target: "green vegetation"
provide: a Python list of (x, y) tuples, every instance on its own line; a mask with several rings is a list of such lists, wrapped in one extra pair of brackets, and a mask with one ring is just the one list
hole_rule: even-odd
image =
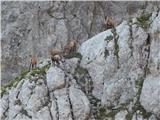
[(135, 112), (139, 110), (141, 112), (139, 114), (143, 116), (146, 120), (148, 118), (153, 114), (151, 112), (147, 112), (140, 103), (139, 100), (134, 106), (132, 109), (133, 109), (133, 112)]
[(22, 108), (20, 112), (20, 113), (25, 115), (26, 116), (30, 118), (32, 118), (24, 108)]
[(135, 84), (138, 89), (142, 87), (143, 83), (143, 79), (141, 77), (140, 79), (135, 81)]
[(82, 67), (78, 66), (75, 71), (77, 73), (80, 75), (84, 75), (88, 74), (88, 70)]
[(3, 93), (5, 93), (7, 88), (10, 89), (13, 85), (13, 87), (17, 85), (19, 81), (23, 79), (24, 77), (25, 79), (26, 74), (27, 76), (28, 70), (24, 69), (25, 70), (22, 70), (19, 76), (12, 80), (11, 80), (5, 85), (1, 87), (1, 95), (2, 97)]
[(132, 120), (133, 114), (129, 113), (125, 116), (126, 120)]
[(105, 59), (109, 54), (109, 50), (108, 52), (107, 48), (105, 48), (104, 55)]
[(148, 28), (149, 24), (150, 24), (149, 19), (151, 15), (150, 13), (144, 13), (139, 17), (137, 18), (138, 24), (139, 25), (144, 28)]
[[(8, 90), (6, 89), (10, 89), (12, 87), (16, 87), (19, 81), (21, 81), (24, 77), (25, 79), (26, 75), (30, 72), (29, 71), (25, 69), (21, 71), (20, 75), (15, 78), (16, 79), (11, 80), (5, 85), (1, 87), (1, 92), (0, 90), (1, 96)], [(47, 69), (49, 69), (50, 64), (49, 66), (49, 64), (41, 68), (36, 68), (32, 70), (29, 76), (27, 76), (30, 80), (32, 74), (33, 77), (35, 74), (45, 74)]]
[(118, 55), (119, 51), (119, 47), (118, 42), (119, 36), (116, 32), (116, 29), (114, 28), (113, 27), (112, 32), (114, 36), (113, 35), (114, 39), (114, 55), (116, 56), (117, 62), (117, 68), (119, 68), (119, 53)]
[(70, 59), (76, 57), (74, 58), (78, 58), (82, 59), (82, 55), (79, 53), (69, 53), (69, 54), (64, 56), (65, 59)]
[(43, 74), (41, 75), (46, 74), (46, 72), (49, 68), (50, 65), (49, 64), (45, 66), (44, 66), (41, 68), (36, 68), (32, 70), (31, 75), (33, 76), (37, 74)]
[(18, 99), (14, 101), (16, 102), (13, 104), (17, 105), (21, 105), (22, 104), (20, 100)]
[(103, 120), (109, 118), (115, 119), (115, 115), (122, 110), (124, 109), (120, 107), (120, 108), (108, 110), (108, 112), (105, 106), (101, 106), (100, 105), (99, 110), (98, 120)]
[(113, 40), (114, 37), (111, 35), (109, 37), (108, 35), (105, 39), (105, 41), (110, 42), (112, 40)]
[(142, 89), (144, 80), (146, 76), (147, 72), (148, 74), (148, 70), (147, 65), (144, 69), (144, 76), (143, 76), (138, 80), (135, 81), (135, 84), (138, 90), (137, 95), (137, 99), (133, 107), (132, 106), (133, 113), (134, 113), (139, 110), (141, 112), (139, 114), (143, 116), (145, 119), (150, 117), (152, 114), (152, 113), (146, 111), (140, 103), (139, 101)]

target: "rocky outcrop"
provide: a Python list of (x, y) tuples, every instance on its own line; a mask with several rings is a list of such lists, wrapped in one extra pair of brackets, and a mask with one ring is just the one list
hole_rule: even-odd
[[(13, 87), (8, 91), (5, 92), (1, 100), (2, 107), (1, 110), (1, 118), (5, 120), (6, 119), (11, 120), (20, 120), (24, 119), (29, 120), (31, 119), (36, 120), (44, 120), (42, 119), (51, 120), (62, 120), (66, 119), (71, 120), (75, 120), (88, 119), (90, 116), (90, 103), (85, 94), (75, 82), (73, 78), (72, 74), (69, 74), (65, 71), (70, 70), (74, 67), (73, 66), (64, 70), (55, 66), (56, 67), (51, 67), (47, 70), (46, 75), (42, 78), (43, 77), (39, 74), (35, 74), (35, 76), (32, 74), (36, 71), (32, 71), (27, 77), (19, 82), (16, 87)], [(67, 61), (66, 65), (73, 62), (73, 59), (77, 61), (78, 58), (74, 58), (72, 59)], [(29, 77), (30, 79), (26, 78)], [(32, 77), (33, 79), (30, 78)]]
[(35, 53), (38, 57), (39, 61), (46, 59), (48, 56), (48, 49), (52, 47), (63, 48), (66, 43), (71, 39), (74, 39), (80, 44), (97, 34), (105, 30), (104, 19), (107, 16), (112, 16), (116, 20), (118, 24), (122, 22), (122, 20), (138, 16), (144, 11), (151, 12), (159, 7), (160, 9), (160, 5), (158, 1), (152, 2), (144, 1), (146, 2), (138, 2), (133, 1), (129, 2), (114, 2), (110, 1), (104, 2), (105, 1), (97, 2), (79, 2), (71, 1), (73, 2), (63, 1), (56, 1), (34, 2), (3, 1), (1, 3), (2, 7), (1, 11), (2, 15), (1, 33), (2, 39), (1, 38), (2, 50), (2, 84), (15, 77), (19, 72), (20, 74), (21, 69), (28, 68), (30, 59), (29, 55)]
[(20, 120), (24, 119), (29, 120), (31, 119), (36, 120), (44, 120), (42, 119), (51, 120), (99, 120), (111, 119), (120, 120), (159, 120), (160, 118), (159, 98), (160, 88), (160, 77), (159, 75), (160, 71), (159, 67), (160, 63), (160, 53), (159, 48), (160, 44), (159, 40), (160, 16), (160, 12), (156, 11), (151, 14), (143, 13), (140, 17), (134, 18), (129, 21), (125, 20), (116, 27), (102, 32), (82, 43), (78, 50), (79, 53), (74, 53), (74, 58), (71, 57), (66, 59), (58, 65), (54, 66), (50, 66), (50, 60), (47, 60), (39, 64), (37, 68), (26, 74), (21, 77), (11, 85), (8, 85), (3, 92), (1, 102), (2, 105), (1, 110), (1, 116), (2, 120)]
[(152, 112), (158, 115), (159, 117), (160, 115), (160, 109), (159, 105), (160, 107), (160, 101), (159, 103), (160, 97), (160, 87), (159, 89), (160, 83), (160, 77), (159, 75), (155, 76), (148, 75), (150, 76), (147, 76), (145, 80), (144, 81), (144, 82), (141, 95), (140, 97), (140, 101), (143, 106), (148, 112)]

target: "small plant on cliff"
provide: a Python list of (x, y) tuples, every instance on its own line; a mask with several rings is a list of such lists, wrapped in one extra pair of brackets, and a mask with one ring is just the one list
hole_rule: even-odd
[(149, 26), (149, 19), (151, 15), (150, 13), (144, 13), (139, 17), (137, 19), (138, 23), (141, 27), (146, 28)]
[(78, 58), (82, 59), (82, 55), (79, 53), (71, 53), (66, 55), (65, 54), (64, 58), (68, 59), (75, 58), (73, 57)]

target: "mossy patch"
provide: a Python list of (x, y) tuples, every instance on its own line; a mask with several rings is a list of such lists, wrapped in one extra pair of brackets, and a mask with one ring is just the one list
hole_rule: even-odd
[(145, 119), (149, 118), (152, 114), (151, 112), (147, 112), (140, 103), (141, 102), (137, 102), (132, 109), (134, 110), (132, 111), (136, 111), (135, 112), (139, 110), (140, 111), (139, 114), (143, 116), (144, 120)]
[(105, 48), (104, 55), (105, 59), (109, 54), (109, 50), (108, 52), (107, 48)]
[(75, 71), (77, 73), (80, 75), (84, 75), (88, 74), (88, 70), (82, 67), (78, 66)]
[(50, 65), (49, 64), (45, 66), (44, 66), (41, 68), (36, 68), (32, 70), (31, 75), (33, 76), (37, 74), (43, 74), (41, 75), (46, 74), (46, 72), (49, 68)]
[(27, 111), (23, 108), (22, 108), (20, 112), (20, 113), (25, 115), (26, 116), (30, 118), (31, 118), (33, 117), (29, 115)]
[(22, 105), (21, 101), (19, 99), (15, 100), (15, 103), (13, 104), (18, 105)]
[(116, 32), (116, 29), (114, 28), (110, 31), (113, 33), (114, 45), (114, 55), (116, 56), (117, 64), (117, 68), (121, 67), (119, 65), (119, 47), (118, 42), (119, 36)]
[(148, 28), (149, 24), (150, 24), (149, 19), (151, 15), (150, 13), (141, 13), (143, 14), (139, 17), (137, 17), (138, 24), (142, 27), (144, 28)]
[(132, 120), (133, 115), (134, 114), (128, 113), (125, 117), (126, 120)]
[(113, 40), (114, 37), (111, 35), (109, 37), (108, 35), (105, 39), (105, 41), (110, 42), (112, 40)]
[(142, 87), (143, 83), (142, 77), (141, 79), (136, 80), (135, 83), (137, 89), (138, 87), (138, 89)]
[(0, 92), (1, 92), (1, 96), (6, 92), (7, 88), (10, 89), (11, 87), (15, 87), (18, 83), (18, 82), (24, 78), (25, 78), (25, 77), (28, 73), (29, 71), (25, 69), (23, 69), (20, 74), (20, 75), (15, 78), (16, 79), (11, 80), (5, 85), (1, 87), (1, 91)]
[[(6, 91), (7, 93), (7, 89), (10, 89), (12, 87), (16, 87), (20, 80), (21, 81), (24, 77), (25, 79), (26, 75), (30, 72), (29, 71), (25, 69), (21, 71), (20, 75), (15, 78), (16, 79), (11, 80), (5, 85), (1, 87), (1, 92), (0, 90), (1, 96), (1, 98)], [(27, 77), (30, 78), (32, 77), (30, 75), (34, 76), (36, 74), (45, 74), (47, 69), (49, 69), (49, 66), (51, 65), (47, 65), (41, 68), (37, 68), (33, 69), (29, 76)]]
[(25, 69), (23, 69), (20, 74), (20, 75), (23, 79), (27, 74), (29, 71)]
[(77, 58), (82, 59), (82, 55), (81, 54), (76, 52), (77, 53), (72, 52), (74, 53), (70, 53), (64, 56), (65, 59)]

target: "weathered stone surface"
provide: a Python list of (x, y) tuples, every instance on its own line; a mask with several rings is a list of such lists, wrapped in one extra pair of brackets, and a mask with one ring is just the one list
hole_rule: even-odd
[(34, 115), (32, 119), (35, 120), (44, 120), (44, 119), (48, 120), (52, 120), (51, 115), (50, 117), (50, 112), (48, 107), (45, 107), (43, 108)]
[[(135, 2), (131, 5), (126, 2), (50, 2), (23, 2), (25, 3), (17, 2), (2, 2), (2, 72), (2, 76), (7, 74), (13, 73), (20, 69), (19, 66), (26, 67), (29, 60), (28, 54), (35, 53), (38, 55), (38, 62), (37, 69), (30, 71), (26, 76), (24, 73), (13, 81), (3, 90), (2, 98), (0, 102), (2, 106), (0, 110), (2, 120), (63, 120), (91, 120), (108, 119), (125, 120), (129, 119), (136, 120), (156, 120), (160, 119), (159, 95), (160, 91), (160, 50), (159, 32), (160, 26), (160, 14), (157, 2), (150, 4), (146, 4)], [(76, 58), (67, 59), (63, 58), (63, 62), (59, 65), (50, 66), (51, 61), (48, 57), (48, 50), (52, 47), (63, 48), (69, 39), (76, 39), (78, 42), (78, 52), (82, 54), (82, 59)], [(104, 17), (111, 14), (119, 24), (114, 28), (106, 30), (103, 23)], [(145, 12), (139, 8), (142, 5), (147, 8)], [(152, 15), (148, 14), (146, 15), (143, 13), (152, 11)], [(128, 18), (122, 21), (122, 18)], [(12, 71), (16, 66), (16, 70)], [(44, 71), (44, 66), (47, 66)], [(129, 10), (133, 7), (135, 9)], [(120, 9), (122, 6), (124, 9)]]
[(69, 100), (69, 96), (67, 94), (67, 90), (68, 89), (64, 88), (60, 90), (56, 90), (54, 93), (57, 103), (59, 120), (65, 120), (63, 119), (72, 120), (71, 111)]
[(81, 66), (88, 69), (90, 75), (91, 75), (93, 82), (94, 85), (93, 94), (100, 98), (102, 93), (103, 84), (104, 78), (105, 60), (104, 55), (106, 43), (104, 40), (108, 34), (108, 37), (111, 33), (109, 29), (108, 31), (103, 32), (99, 34), (94, 37), (83, 43), (79, 49), (79, 51), (83, 56), (81, 62)]
[(149, 77), (148, 75), (144, 81), (142, 90), (141, 97), (140, 99), (141, 103), (145, 109), (149, 112), (153, 112), (154, 113), (158, 116), (160, 116), (160, 101), (159, 103), (160, 99), (160, 75), (154, 76), (149, 75)]
[(160, 49), (159, 51), (160, 45), (160, 30), (159, 32), (160, 26), (160, 12), (156, 12), (151, 16), (155, 16), (153, 17), (153, 21), (151, 25), (150, 30), (149, 30), (151, 34), (150, 33), (152, 41), (151, 44), (150, 51), (150, 55), (149, 68), (151, 73), (154, 74), (160, 74)]
[(65, 85), (65, 77), (64, 79), (65, 75), (64, 70), (63, 72), (60, 68), (54, 67), (50, 67), (50, 68), (47, 72), (47, 85), (50, 91), (53, 91), (54, 90), (63, 88)]
[(69, 59), (66, 59), (63, 67), (66, 71), (72, 74), (76, 73), (75, 72), (75, 68), (76, 69), (79, 63), (80, 59), (78, 58), (73, 58)]
[(1, 106), (0, 111), (0, 117), (1, 119), (5, 119), (5, 118), (7, 115), (7, 110), (9, 106), (9, 101), (8, 94), (6, 94), (1, 98), (0, 102)]
[(82, 120), (89, 119), (90, 115), (90, 105), (89, 101), (85, 95), (82, 91), (76, 88), (73, 87), (75, 86), (71, 86), (69, 89), (69, 95), (71, 102), (73, 111), (74, 119), (78, 120)]
[(2, 83), (4, 83), (16, 76), (17, 72), (21, 72), (21, 68), (28, 68), (30, 59), (29, 55), (33, 53), (37, 55), (39, 59), (48, 57), (48, 48), (53, 47), (61, 48), (66, 44), (68, 40), (72, 39), (76, 39), (78, 42), (80, 44), (95, 35), (105, 30), (104, 19), (107, 16), (111, 16), (116, 20), (118, 24), (124, 19), (138, 16), (142, 13), (144, 8), (146, 11), (151, 12), (156, 9), (160, 6), (159, 2), (149, 2), (151, 3), (143, 2), (117, 2), (108, 1), (106, 2), (103, 1), (99, 2), (79, 2), (71, 1), (73, 2), (61, 1), (56, 1), (34, 2), (17, 2), (4, 1), (1, 3), (2, 17), (2, 31), (1, 35), (2, 37), (1, 41), (2, 45)]
[(117, 113), (115, 117), (115, 120), (125, 120), (126, 119), (127, 111), (122, 111), (118, 113)]

